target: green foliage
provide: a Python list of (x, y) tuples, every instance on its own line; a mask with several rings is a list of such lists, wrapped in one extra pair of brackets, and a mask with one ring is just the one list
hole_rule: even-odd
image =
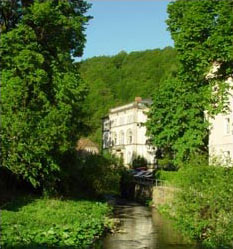
[(166, 182), (166, 185), (175, 185), (177, 180), (176, 180), (178, 176), (178, 172), (176, 171), (170, 171), (160, 170), (156, 172), (156, 179), (161, 180)]
[(65, 201), (53, 199), (29, 199), (25, 200), (16, 201), (5, 207), (1, 212), (1, 238), (0, 245), (5, 248), (52, 248), (57, 247), (61, 248), (65, 247), (80, 248), (86, 248), (92, 244), (100, 236), (110, 223), (107, 220), (107, 216), (111, 210), (106, 204), (102, 203), (87, 201), (77, 201), (67, 200)]
[(180, 169), (172, 178), (170, 172), (169, 181), (181, 190), (176, 192), (174, 203), (168, 207), (169, 212), (174, 214), (174, 218), (179, 228), (185, 233), (195, 239), (200, 241), (209, 248), (232, 248), (233, 238), (233, 207), (232, 203), (233, 195), (233, 184), (232, 180), (233, 174), (233, 169), (229, 168), (209, 166), (201, 166), (196, 164), (192, 164)]
[(150, 207), (154, 204), (153, 203), (152, 199), (146, 199), (145, 202), (145, 206), (148, 206)]
[(140, 96), (144, 98), (149, 98), (154, 91), (158, 88), (164, 78), (176, 71), (177, 65), (175, 49), (167, 47), (162, 50), (158, 49), (139, 52), (133, 52), (128, 54), (125, 52), (121, 52), (115, 56), (109, 57), (105, 56), (88, 59), (82, 62), (80, 68), (81, 76), (88, 85), (90, 90), (85, 102), (86, 106), (86, 111), (89, 113), (87, 122), (91, 128), (91, 139), (101, 144), (101, 118), (108, 113), (109, 109), (118, 105), (125, 104), (133, 101), (136, 96)]
[(132, 199), (132, 196), (134, 196), (135, 188), (135, 186), (133, 182), (134, 180), (134, 175), (133, 177), (132, 172), (124, 167), (121, 173), (121, 180), (120, 184), (121, 190), (120, 189), (121, 197), (129, 199)]
[(133, 159), (132, 163), (132, 167), (135, 169), (142, 167), (147, 167), (148, 162), (147, 161), (145, 158), (139, 155), (137, 157)]
[(173, 163), (172, 159), (167, 156), (165, 156), (161, 159), (158, 159), (158, 164), (157, 169), (161, 170), (170, 171), (175, 171), (177, 169)]
[[(192, 154), (199, 153), (207, 153), (208, 149), (207, 143), (208, 139), (208, 123), (205, 119), (203, 111), (208, 110), (210, 115), (218, 113), (223, 110), (226, 105), (227, 97), (226, 91), (230, 88), (226, 83), (222, 83), (232, 74), (233, 54), (233, 36), (232, 29), (233, 23), (232, 0), (226, 0), (221, 1), (211, 0), (201, 1), (203, 0), (187, 1), (179, 0), (168, 4), (168, 10), (169, 18), (167, 23), (177, 51), (177, 57), (179, 61), (179, 68), (176, 76), (166, 80), (155, 93), (153, 99), (153, 105), (150, 114), (151, 119), (148, 123), (148, 133), (153, 139), (153, 143), (163, 151), (169, 151), (173, 156), (174, 162), (179, 165), (184, 161), (189, 159)], [(211, 79), (206, 76), (215, 62), (219, 62), (220, 67), (215, 77)], [(217, 85), (219, 88), (217, 95), (212, 95), (212, 87)]]
[[(84, 132), (82, 104), (87, 91), (86, 86), (81, 79), (71, 56), (81, 55), (85, 40), (84, 27), (89, 18), (84, 16), (87, 6), (83, 1), (48, 1), (23, 1), (29, 5), (17, 9), (19, 17), (18, 22), (13, 25), (13, 19), (5, 20), (6, 16), (0, 16), (1, 23), (11, 23), (10, 27), (2, 30), (0, 43), (1, 71), (1, 122), (2, 126), (0, 131), (1, 143), (1, 166), (8, 168), (15, 174), (21, 176), (35, 187), (52, 188), (59, 174), (60, 168), (66, 154), (73, 149), (78, 137)], [(6, 0), (0, 4), (2, 14), (6, 10)]]
[(184, 160), (188, 159), (190, 155), (198, 151), (207, 151), (206, 141), (208, 133), (207, 128), (208, 124), (204, 122), (204, 114), (201, 106), (203, 102), (202, 95), (198, 94), (193, 94), (193, 92), (186, 92), (186, 89), (177, 78), (169, 79), (164, 82), (155, 94), (152, 107), (149, 116), (149, 120), (147, 125), (148, 129), (148, 134), (153, 138), (153, 142), (162, 152), (162, 159), (170, 154), (169, 158), (174, 160), (178, 165)]
[(209, 63), (216, 61), (220, 62), (222, 70), (220, 70), (223, 78), (231, 73), (232, 73), (232, 35), (233, 14), (232, 12), (233, 4), (232, 0), (221, 0), (223, 1), (214, 0), (200, 1), (202, 0), (188, 1), (179, 0), (169, 4), (168, 9), (169, 18), (167, 22), (178, 53), (178, 57), (181, 62), (181, 72), (184, 76), (181, 78), (187, 77), (186, 80), (196, 81), (203, 78), (203, 74), (208, 72), (206, 70), (209, 66), (213, 66)]
[(92, 154), (94, 155), (90, 155), (78, 158), (77, 162), (70, 163), (68, 168), (64, 173), (60, 187), (62, 192), (67, 195), (75, 195), (82, 193), (88, 196), (95, 197), (102, 197), (106, 194), (119, 194), (120, 188), (120, 182), (122, 174), (123, 167), (119, 160), (110, 154), (100, 155)]

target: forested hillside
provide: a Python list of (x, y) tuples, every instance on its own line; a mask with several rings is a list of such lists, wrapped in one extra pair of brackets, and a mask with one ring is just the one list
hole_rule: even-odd
[(114, 56), (108, 56), (94, 57), (81, 62), (80, 69), (82, 77), (89, 87), (89, 93), (86, 99), (85, 106), (89, 119), (87, 122), (91, 129), (90, 137), (101, 145), (101, 117), (107, 114), (109, 108), (133, 101), (135, 96), (140, 96), (144, 98), (151, 97), (158, 87), (170, 74), (175, 73), (177, 68), (176, 51), (171, 47), (167, 47), (163, 49), (158, 49), (127, 53), (123, 51)]

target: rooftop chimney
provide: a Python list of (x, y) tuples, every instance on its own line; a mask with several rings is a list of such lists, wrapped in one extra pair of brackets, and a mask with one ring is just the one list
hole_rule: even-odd
[(135, 102), (141, 102), (142, 100), (142, 98), (140, 97), (135, 97)]

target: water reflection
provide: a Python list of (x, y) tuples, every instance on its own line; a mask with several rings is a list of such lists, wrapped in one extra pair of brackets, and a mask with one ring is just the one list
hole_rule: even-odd
[(129, 203), (122, 205), (118, 205), (116, 208), (116, 217), (120, 218), (121, 224), (119, 228), (119, 232), (107, 236), (101, 243), (97, 248), (106, 249), (149, 249), (198, 249), (197, 246), (188, 244), (177, 231), (174, 230), (172, 226), (170, 221), (161, 216), (156, 210), (141, 206), (134, 203)]

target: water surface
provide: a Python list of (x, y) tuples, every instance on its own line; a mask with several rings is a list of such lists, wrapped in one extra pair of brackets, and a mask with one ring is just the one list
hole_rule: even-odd
[(98, 246), (98, 248), (105, 249), (201, 249), (197, 246), (189, 243), (181, 236), (181, 234), (174, 229), (170, 221), (164, 217), (160, 215), (156, 209), (145, 207), (135, 203), (126, 203), (122, 203), (116, 206), (115, 212), (115, 216), (121, 220), (118, 233), (108, 235)]

